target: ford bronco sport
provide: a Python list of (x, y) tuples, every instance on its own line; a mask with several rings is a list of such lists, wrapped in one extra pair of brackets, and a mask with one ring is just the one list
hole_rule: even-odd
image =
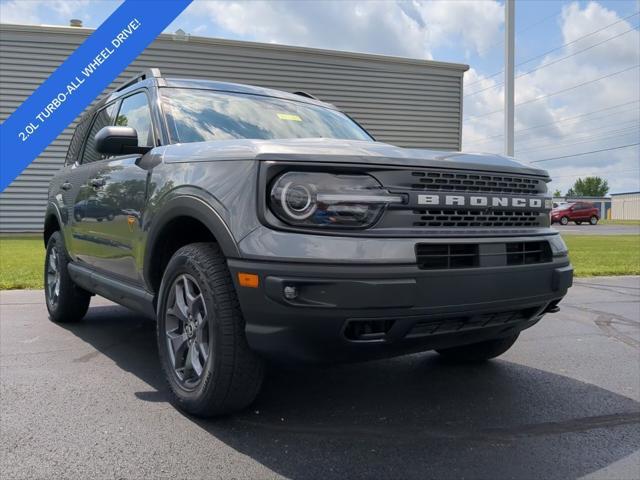
[(266, 360), (345, 362), (430, 350), (457, 361), (481, 362), (504, 353), (522, 332), (554, 310), (572, 283), (572, 270), (562, 238), (550, 226), (551, 199), (547, 196), (548, 173), (500, 156), (400, 148), (377, 142), (349, 116), (303, 92), (293, 94), (244, 85), (163, 77), (152, 68), (111, 93), (80, 119), (69, 147), (66, 164), (51, 181), (44, 228), (46, 305), (53, 322), (81, 321), (95, 293), (157, 319), (157, 341), (161, 365), (178, 404), (192, 414), (207, 416), (235, 411), (250, 404), (260, 389)]

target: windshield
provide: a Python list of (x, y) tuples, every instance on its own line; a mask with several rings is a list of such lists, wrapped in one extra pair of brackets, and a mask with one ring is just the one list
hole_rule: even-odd
[(242, 139), (283, 139), (306, 138), (329, 138), (359, 140), (373, 140), (368, 134), (354, 122), (341, 112), (311, 104), (257, 95), (182, 88), (161, 88), (163, 104), (172, 141), (176, 143), (184, 143), (217, 140)]

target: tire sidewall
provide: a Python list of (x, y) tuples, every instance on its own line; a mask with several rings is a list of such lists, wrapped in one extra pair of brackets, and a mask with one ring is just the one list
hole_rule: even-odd
[[(218, 320), (218, 314), (214, 299), (214, 293), (209, 284), (207, 277), (197, 263), (179, 251), (170, 261), (161, 282), (157, 318), (157, 338), (158, 348), (161, 364), (168, 382), (181, 403), (184, 403), (187, 408), (197, 408), (203, 400), (206, 395), (208, 387), (211, 383), (216, 381), (216, 373), (220, 370), (216, 366), (219, 362), (219, 356), (215, 354), (220, 351), (220, 342), (222, 337)], [(175, 279), (182, 274), (190, 274), (196, 281), (204, 299), (208, 317), (209, 339), (209, 356), (203, 370), (201, 382), (192, 389), (185, 388), (177, 377), (171, 364), (166, 338), (165, 328), (167, 303)]]

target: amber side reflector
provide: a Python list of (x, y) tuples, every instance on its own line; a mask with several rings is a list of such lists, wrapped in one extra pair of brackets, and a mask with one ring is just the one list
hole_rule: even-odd
[(256, 274), (247, 273), (243, 273), (239, 272), (238, 275), (238, 279), (239, 285), (243, 287), (254, 288), (258, 288), (259, 284), (259, 276)]

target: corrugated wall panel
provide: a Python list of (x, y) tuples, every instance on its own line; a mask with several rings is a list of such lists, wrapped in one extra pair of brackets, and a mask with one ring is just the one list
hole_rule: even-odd
[[(462, 76), (467, 67), (463, 65), (254, 43), (192, 37), (187, 41), (176, 40), (170, 35), (162, 35), (109, 87), (108, 91), (144, 68), (159, 67), (165, 76), (200, 78), (251, 84), (288, 91), (305, 90), (347, 112), (372, 133), (378, 140), (406, 147), (457, 150), (461, 145)], [(77, 47), (91, 31), (77, 28), (0, 25), (0, 122), (5, 120)], [(0, 232), (41, 231), (49, 179), (62, 164), (75, 125), (74, 121), (0, 196)]]

